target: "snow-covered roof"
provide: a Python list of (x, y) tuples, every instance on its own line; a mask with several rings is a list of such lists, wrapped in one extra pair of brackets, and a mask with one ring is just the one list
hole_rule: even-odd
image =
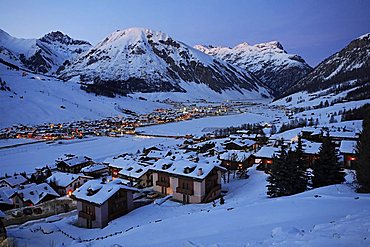
[(56, 185), (62, 187), (66, 187), (74, 181), (78, 179), (78, 178), (82, 176), (83, 177), (90, 178), (92, 177), (88, 177), (82, 174), (74, 174), (59, 172), (57, 172), (55, 173), (47, 179), (48, 184), (49, 183), (55, 181)]
[(138, 191), (137, 189), (124, 185), (120, 179), (116, 179), (109, 182), (102, 183), (102, 180), (91, 180), (82, 185), (81, 187), (74, 191), (73, 196), (77, 199), (87, 201), (96, 204), (101, 205), (117, 192), (118, 190), (122, 189), (134, 191)]
[(9, 198), (11, 194), (15, 193), (14, 192), (14, 189), (10, 189), (8, 192), (8, 194), (6, 191), (2, 190), (0, 190), (0, 204), (5, 204), (12, 205), (13, 203), (11, 199)]
[(241, 151), (237, 150), (230, 150), (226, 152), (221, 154), (220, 157), (221, 160), (230, 160), (235, 159), (235, 161), (239, 162), (243, 162), (247, 159), (248, 159), (251, 154), (250, 152)]
[(135, 178), (139, 178), (143, 175), (149, 170), (150, 166), (145, 166), (132, 162), (134, 163), (127, 164), (127, 166), (121, 170), (120, 170), (119, 174), (122, 175)]
[(81, 170), (82, 173), (89, 173), (99, 171), (104, 169), (108, 169), (108, 165), (103, 163), (95, 163), (97, 164), (93, 164), (83, 168)]
[(168, 151), (155, 150), (151, 150), (147, 155), (146, 157), (151, 158), (163, 158), (167, 155), (169, 151), (167, 150)]
[(219, 169), (224, 170), (224, 168), (220, 167), (220, 161), (215, 157), (206, 158), (202, 157), (198, 162), (194, 162), (189, 160), (184, 159), (178, 160), (173, 160), (169, 158), (158, 160), (150, 169), (154, 171), (164, 172), (172, 174), (177, 175), (194, 178), (195, 179), (203, 179), (215, 168)]
[(331, 137), (344, 138), (356, 138), (359, 136), (354, 132), (340, 132), (336, 131), (338, 132), (329, 132), (329, 134)]
[(0, 181), (1, 182), (3, 181), (10, 185), (12, 187), (16, 187), (14, 186), (20, 185), (28, 181), (24, 176), (20, 175), (16, 175), (8, 178), (5, 178), (1, 180)]
[(234, 143), (234, 144), (239, 146), (242, 147), (248, 147), (254, 145), (256, 142), (252, 140), (248, 139), (243, 139), (245, 140), (240, 139), (236, 139), (234, 140), (228, 141), (224, 143), (225, 145), (228, 144)]
[(340, 147), (339, 149), (340, 153), (349, 154), (354, 154), (356, 153), (356, 149), (357, 143), (356, 141), (342, 140), (344, 141), (341, 141)]
[[(320, 148), (322, 144), (320, 143), (304, 140), (302, 144), (303, 152), (306, 154), (318, 154), (320, 150)], [(292, 150), (295, 150), (297, 146), (297, 143), (293, 143), (291, 146)]]
[(89, 157), (85, 156), (67, 155), (65, 155), (56, 160), (57, 163), (62, 162), (66, 163), (69, 167), (77, 166), (77, 165), (91, 161), (93, 160)]
[(16, 190), (16, 193), (21, 194), (23, 194), (23, 200), (26, 201), (30, 201), (35, 205), (39, 203), (41, 201), (48, 195), (59, 197), (59, 194), (52, 189), (47, 183), (36, 184), (32, 183), (34, 184), (29, 184), (23, 187), (25, 188)]
[(255, 157), (260, 158), (273, 158), (274, 154), (276, 154), (279, 150), (279, 148), (273, 147), (263, 146), (265, 147), (262, 147), (259, 151), (254, 154)]

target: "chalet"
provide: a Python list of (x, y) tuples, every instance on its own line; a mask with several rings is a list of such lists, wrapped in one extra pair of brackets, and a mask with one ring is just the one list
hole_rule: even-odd
[(246, 139), (247, 140), (235, 139), (233, 140), (231, 140), (224, 143), (225, 148), (229, 150), (240, 150), (249, 151), (254, 150), (257, 148), (257, 144), (255, 141)]
[(90, 176), (96, 178), (105, 177), (109, 175), (109, 167), (107, 163), (95, 163), (97, 164), (92, 164), (81, 169), (81, 173), (82, 173), (87, 176)]
[(217, 160), (200, 160), (197, 162), (193, 162), (185, 159), (180, 160), (162, 159), (154, 164), (154, 165), (151, 169), (153, 172), (153, 182), (154, 184), (153, 189), (163, 195), (173, 195), (172, 200), (181, 201), (184, 203), (204, 203), (209, 202), (217, 198), (221, 195), (221, 176), (225, 169), (220, 166), (220, 162)]
[(243, 151), (237, 150), (230, 150), (222, 154), (218, 157), (221, 161), (221, 166), (226, 168), (228, 170), (245, 170), (249, 167), (253, 166), (254, 162), (254, 159), (250, 159), (251, 153)]
[(78, 219), (77, 224), (82, 227), (91, 228), (104, 228), (110, 221), (123, 215), (129, 212), (134, 208), (133, 197), (133, 193), (138, 191), (137, 189), (126, 186), (118, 179), (108, 182), (101, 180), (90, 180), (74, 192), (71, 197), (77, 200)]
[(119, 178), (128, 185), (139, 188), (149, 187), (152, 186), (152, 176), (149, 170), (150, 165), (144, 163), (140, 163), (136, 157), (131, 155), (126, 155), (122, 157), (111, 158), (104, 161), (109, 164), (109, 168), (112, 172), (112, 178)]
[(14, 175), (14, 176), (6, 178), (0, 180), (0, 187), (5, 186), (9, 187), (14, 188), (20, 185), (26, 184), (28, 181), (28, 179), (21, 175)]
[(251, 156), (254, 160), (253, 164), (254, 163), (260, 164), (262, 169), (264, 169), (268, 168), (268, 166), (272, 164), (274, 155), (276, 155), (279, 150), (279, 148), (267, 146), (263, 146), (262, 148)]
[(59, 195), (56, 191), (54, 191), (47, 183), (37, 184), (32, 183), (34, 184), (29, 184), (22, 186), (20, 186), (18, 190), (17, 188), (11, 197), (10, 197), (13, 201), (14, 206), (17, 208), (28, 206), (38, 205), (39, 204), (56, 198), (60, 196)]
[(47, 180), (48, 184), (58, 192), (61, 196), (65, 195), (69, 195), (70, 196), (73, 192), (74, 191), (86, 182), (92, 179), (92, 177), (84, 175), (85, 174), (73, 174), (67, 173), (57, 172), (50, 176)]
[(5, 218), (5, 214), (0, 210), (0, 246), (3, 246), (2, 243), (7, 237), (5, 225), (4, 226), (3, 219)]
[(150, 166), (145, 166), (134, 162), (134, 163), (129, 164), (119, 172), (119, 178), (124, 179), (122, 180), (128, 181), (129, 186), (139, 187), (137, 188), (151, 187), (153, 184), (152, 176), (152, 172), (149, 170)]
[[(315, 161), (319, 158), (319, 154), (320, 148), (322, 144), (321, 143), (309, 141), (302, 139), (302, 141), (303, 155), (307, 162), (307, 166), (310, 167), (312, 167)], [(297, 146), (297, 143), (293, 143), (291, 146), (292, 150), (295, 150)]]
[(215, 141), (213, 141), (209, 140), (211, 141), (206, 141), (198, 143), (192, 145), (188, 145), (187, 149), (190, 151), (194, 151), (200, 153), (204, 153), (211, 149), (215, 148), (216, 144)]
[(169, 155), (171, 155), (171, 151), (169, 150), (164, 151), (160, 150), (151, 150), (147, 155), (143, 155), (140, 159), (140, 161), (141, 161), (153, 164), (154, 162), (159, 160)]
[(83, 167), (89, 166), (90, 165), (94, 163), (91, 158), (90, 158), (86, 156), (78, 156), (69, 154), (65, 154), (64, 156), (56, 160), (56, 165), (58, 170), (63, 172), (72, 173), (79, 173)]
[(342, 140), (339, 149), (340, 154), (343, 155), (343, 160), (345, 168), (354, 169), (354, 166), (357, 159), (356, 150), (357, 143), (356, 141), (344, 140)]

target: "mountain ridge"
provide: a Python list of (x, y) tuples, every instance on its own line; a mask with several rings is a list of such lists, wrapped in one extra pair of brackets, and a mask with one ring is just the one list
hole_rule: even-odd
[(203, 52), (252, 72), (274, 91), (276, 95), (280, 95), (288, 88), (311, 71), (312, 69), (305, 61), (303, 58), (295, 54), (288, 54), (284, 49), (281, 43), (277, 41), (271, 41), (269, 42), (251, 45), (246, 42), (241, 43), (233, 47), (213, 46), (196, 45), (195, 48)]

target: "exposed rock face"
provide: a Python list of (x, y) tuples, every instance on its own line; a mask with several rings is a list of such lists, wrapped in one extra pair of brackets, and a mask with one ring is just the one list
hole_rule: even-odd
[(255, 92), (266, 97), (270, 97), (270, 91), (253, 75), (244, 70), (205, 54), (181, 42), (175, 40), (163, 33), (141, 28), (132, 28), (113, 33), (87, 52), (82, 54), (62, 70), (58, 71), (59, 76), (64, 79), (69, 79), (76, 76), (80, 77), (81, 81), (89, 83), (85, 88), (89, 91), (95, 92), (99, 91), (103, 94), (112, 95), (116, 93), (123, 94), (134, 92), (185, 92), (184, 84), (204, 84), (214, 91), (221, 93), (225, 90), (232, 90), (240, 92)]
[(246, 43), (241, 43), (233, 48), (225, 47), (204, 46), (200, 45), (195, 46), (196, 49), (237, 66), (250, 71), (254, 74), (274, 91), (275, 95), (279, 95), (283, 93), (300, 79), (309, 73), (313, 69), (300, 56), (287, 53), (279, 42), (273, 41), (274, 42), (263, 43), (254, 45), (250, 45)]
[(12, 37), (4, 31), (0, 29), (0, 58), (6, 61), (39, 73), (51, 74), (57, 71), (60, 66), (67, 61), (73, 60), (77, 55), (89, 49), (92, 45), (86, 41), (75, 40), (64, 34), (59, 31), (47, 34), (39, 39), (20, 39)]

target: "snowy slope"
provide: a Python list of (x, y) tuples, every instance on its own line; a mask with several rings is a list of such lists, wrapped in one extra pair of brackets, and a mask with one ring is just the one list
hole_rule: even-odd
[(325, 89), (341, 84), (350, 83), (355, 86), (358, 85), (362, 85), (369, 83), (370, 65), (370, 32), (350, 42), (345, 48), (329, 57), (322, 62), (309, 74), (301, 80), (293, 87), (289, 89), (286, 95), (300, 91), (316, 92)]
[(22, 39), (13, 37), (4, 31), (0, 29), (0, 58), (7, 62), (12, 63), (20, 67), (26, 68), (32, 71), (42, 73), (46, 73), (50, 74), (57, 71), (57, 70), (66, 60), (71, 61), (79, 54), (89, 49), (92, 45), (86, 41), (75, 40), (64, 34), (59, 31), (49, 33), (39, 39)]
[[(160, 206), (152, 204), (139, 208), (111, 222), (104, 229), (86, 229), (75, 227), (73, 223), (77, 217), (76, 213), (57, 222), (49, 223), (44, 220), (30, 222), (20, 226), (8, 227), (8, 233), (10, 237), (17, 237), (19, 245), (40, 246), (47, 242), (59, 246), (184, 246), (188, 247), (203, 246), (218, 246), (222, 247), (237, 246), (370, 246), (370, 210), (368, 206), (370, 202), (369, 194), (356, 194), (349, 185), (335, 185), (312, 190), (297, 195), (272, 199), (266, 198), (266, 174), (253, 168), (249, 171), (250, 179), (234, 180), (229, 184), (222, 185), (230, 190), (225, 197), (225, 204), (221, 206), (217, 200), (216, 207), (211, 204), (185, 205), (169, 201)], [(85, 240), (99, 238), (96, 240), (81, 243), (77, 240), (72, 240), (58, 230), (61, 230), (75, 238)]]
[(141, 28), (131, 28), (113, 33), (87, 52), (80, 55), (74, 62), (58, 74), (63, 78), (68, 79), (78, 76), (81, 81), (88, 83), (95, 82), (87, 86), (87, 90), (104, 94), (125, 94), (135, 92), (149, 93), (154, 92), (187, 92), (188, 96), (193, 93), (192, 88), (185, 85), (191, 84), (204, 85), (208, 87), (207, 91), (214, 91), (220, 94), (226, 90), (236, 91), (248, 98), (256, 95), (260, 98), (265, 97), (270, 97), (269, 91), (252, 75), (246, 71), (205, 54), (181, 42), (174, 40), (164, 33)]
[(272, 42), (250, 45), (246, 43), (242, 43), (232, 48), (226, 47), (220, 47), (196, 45), (195, 48), (205, 53), (213, 56), (252, 72), (274, 91), (276, 95), (283, 93), (288, 88), (311, 71), (312, 69), (300, 56), (292, 54), (288, 54), (284, 49), (280, 43), (276, 41), (272, 41)]
[[(22, 76), (22, 71), (8, 70), (5, 65), (0, 64), (0, 76), (2, 80), (6, 82), (11, 91), (0, 91), (0, 128), (9, 127), (14, 124), (20, 123), (25, 124), (38, 124), (50, 122), (63, 122), (77, 120), (93, 120), (111, 116), (124, 115), (120, 109), (129, 109), (138, 113), (148, 113), (158, 108), (166, 108), (170, 106), (154, 102), (141, 100), (128, 97), (109, 98), (87, 93), (80, 89), (80, 85), (74, 82), (65, 82), (47, 77), (30, 74), (26, 76)], [(61, 106), (65, 107), (64, 110)]]

